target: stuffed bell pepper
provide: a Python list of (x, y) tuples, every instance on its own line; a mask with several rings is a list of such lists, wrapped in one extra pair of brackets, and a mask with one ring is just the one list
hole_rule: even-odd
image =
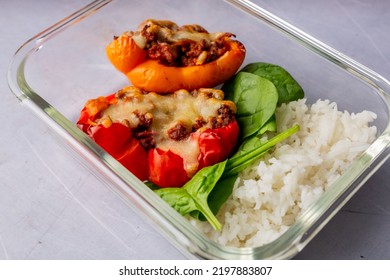
[(161, 95), (154, 92), (147, 92), (135, 86), (128, 86), (115, 93), (105, 97), (100, 97), (87, 101), (81, 112), (77, 125), (98, 144), (127, 168), (141, 180), (151, 182), (160, 187), (181, 187), (200, 169), (224, 160), (231, 154), (236, 145), (239, 133), (238, 125), (235, 119), (236, 107), (232, 101), (224, 100), (224, 93), (217, 89), (204, 88), (189, 91), (182, 89), (169, 94)]
[(150, 19), (143, 22), (136, 31), (128, 31), (119, 36), (114, 37), (113, 41), (105, 48), (109, 60), (120, 72), (124, 73), (133, 85), (148, 91), (153, 91), (161, 94), (183, 89), (192, 90), (202, 88), (212, 88), (224, 82), (233, 76), (244, 61), (246, 50), (242, 43), (233, 39), (235, 35), (228, 32), (220, 32), (210, 33), (200, 25), (187, 25), (179, 26), (174, 22), (166, 20), (156, 20)]

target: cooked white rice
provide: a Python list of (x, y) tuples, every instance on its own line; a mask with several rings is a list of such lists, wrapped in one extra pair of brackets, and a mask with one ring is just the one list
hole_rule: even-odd
[(373, 142), (377, 131), (375, 126), (369, 124), (377, 117), (374, 113), (366, 111), (357, 114), (338, 111), (336, 104), (326, 100), (319, 100), (314, 104), (310, 106), (306, 104), (306, 99), (282, 105), (276, 112), (278, 130), (282, 131), (296, 124), (300, 124), (300, 131), (282, 143), (278, 144), (274, 150), (255, 163), (241, 174), (236, 183), (231, 197), (220, 211), (217, 217), (223, 225), (222, 230), (215, 232), (208, 223), (190, 220), (213, 240), (223, 245), (239, 247), (250, 247), (263, 245), (276, 239), (292, 225), (299, 214), (306, 209), (340, 176), (353, 160)]

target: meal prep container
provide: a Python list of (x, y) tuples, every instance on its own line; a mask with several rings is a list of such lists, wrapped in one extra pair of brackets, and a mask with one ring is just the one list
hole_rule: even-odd
[[(241, 0), (217, 1), (194, 1), (172, 0), (146, 1), (141, 0), (123, 1), (97, 0), (81, 9), (27, 41), (16, 53), (9, 69), (8, 77), (10, 88), (23, 105), (30, 109), (55, 131), (59, 141), (73, 153), (76, 160), (87, 167), (102, 183), (113, 191), (138, 213), (148, 217), (150, 222), (179, 249), (190, 257), (212, 259), (274, 259), (291, 258), (301, 250), (385, 161), (389, 155), (389, 130), (390, 84), (384, 78), (249, 1)], [(299, 217), (294, 225), (275, 241), (264, 246), (253, 248), (234, 248), (222, 246), (212, 242), (90, 139), (75, 126), (80, 111), (87, 99), (114, 92), (128, 84), (127, 79), (110, 64), (105, 55), (105, 47), (113, 37), (127, 30), (134, 30), (145, 18), (168, 19), (181, 24), (198, 23), (210, 31), (228, 31), (237, 35), (237, 39), (246, 45), (247, 55), (244, 64), (260, 61), (277, 64), (287, 69), (303, 88), (310, 104), (321, 98), (336, 102), (339, 110), (353, 112), (369, 110), (378, 114), (374, 124), (379, 129), (376, 140), (348, 169), (320, 199)]]

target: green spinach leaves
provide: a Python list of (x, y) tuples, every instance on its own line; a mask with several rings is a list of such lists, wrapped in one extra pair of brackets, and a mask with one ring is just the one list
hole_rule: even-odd
[(251, 136), (263, 134), (265, 130), (276, 129), (276, 124), (273, 115), (278, 104), (300, 99), (304, 97), (304, 91), (292, 76), (283, 68), (277, 65), (260, 62), (256, 62), (247, 65), (231, 79), (223, 85), (222, 90), (225, 94), (225, 98), (234, 101), (237, 107), (237, 111), (236, 118), (240, 127), (241, 140)]
[(183, 216), (189, 214), (196, 215), (200, 213), (205, 216), (209, 223), (217, 230), (222, 226), (210, 209), (207, 200), (210, 193), (222, 175), (227, 161), (224, 161), (212, 166), (206, 167), (197, 172), (192, 179), (180, 188), (162, 188), (154, 191)]
[(259, 76), (269, 80), (274, 84), (277, 89), (279, 97), (278, 100), (278, 104), (285, 103), (296, 100), (304, 98), (304, 92), (302, 88), (294, 78), (283, 68), (277, 65), (261, 62), (247, 64), (241, 71), (244, 72), (252, 73)]

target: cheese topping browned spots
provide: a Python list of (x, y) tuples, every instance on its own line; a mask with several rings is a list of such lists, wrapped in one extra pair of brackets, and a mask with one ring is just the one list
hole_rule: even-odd
[(160, 148), (164, 150), (170, 150), (186, 159), (185, 168), (189, 174), (197, 169), (199, 151), (198, 144), (193, 138), (193, 132), (216, 128), (225, 126), (234, 120), (234, 115), (236, 111), (236, 105), (231, 101), (223, 100), (224, 96), (222, 90), (210, 89), (201, 89), (190, 92), (186, 90), (180, 90), (168, 95), (160, 95), (153, 92), (145, 93), (141, 89), (134, 87), (127, 87), (116, 93), (117, 102), (108, 106), (100, 112), (99, 118), (94, 121), (99, 124), (121, 123), (130, 128), (133, 132), (134, 137), (138, 139), (143, 147), (147, 150), (153, 148)]
[(173, 22), (165, 20), (158, 20), (148, 19), (141, 24), (136, 32), (130, 31), (125, 32), (126, 36), (131, 36), (138, 46), (148, 52), (148, 57), (166, 65), (173, 66), (186, 66), (201, 65), (215, 60), (224, 54), (228, 49), (228, 44), (225, 42), (236, 35), (228, 32), (220, 32), (210, 33), (201, 26), (196, 24), (179, 26)]

